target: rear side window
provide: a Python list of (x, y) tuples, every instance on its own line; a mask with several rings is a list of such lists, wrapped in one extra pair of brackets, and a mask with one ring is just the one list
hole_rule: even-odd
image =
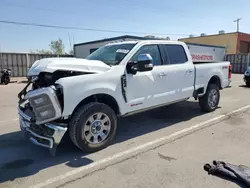
[(168, 63), (171, 64), (182, 64), (188, 61), (185, 50), (184, 49), (182, 45), (173, 45), (165, 44), (167, 45), (163, 45), (164, 50), (166, 54), (165, 58), (168, 58)]

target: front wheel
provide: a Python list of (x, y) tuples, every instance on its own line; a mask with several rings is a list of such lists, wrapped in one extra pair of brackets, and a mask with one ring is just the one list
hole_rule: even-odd
[(211, 112), (215, 110), (218, 106), (220, 99), (220, 94), (219, 87), (217, 85), (213, 84), (209, 84), (207, 88), (206, 94), (203, 96), (199, 98), (199, 101), (200, 107), (203, 112)]
[(115, 113), (108, 105), (101, 103), (96, 102), (92, 102), (79, 108), (74, 114), (71, 119), (69, 127), (69, 134), (71, 139), (74, 144), (82, 150), (88, 152), (95, 152), (100, 150), (108, 146), (112, 141), (116, 133), (117, 125), (117, 118)]
[(10, 83), (10, 77), (6, 76), (5, 77), (1, 79), (1, 83), (4, 83), (6, 85)]
[(250, 82), (246, 82), (246, 86), (249, 87), (250, 87)]
[(10, 79), (11, 78), (7, 77), (4, 82), (5, 86), (6, 85), (10, 83)]

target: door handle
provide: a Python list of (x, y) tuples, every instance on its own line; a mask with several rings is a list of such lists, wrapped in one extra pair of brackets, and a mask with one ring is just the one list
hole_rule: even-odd
[(167, 76), (167, 73), (163, 72), (159, 74), (160, 77)]
[(186, 73), (190, 74), (194, 71), (190, 69), (191, 70), (187, 70)]

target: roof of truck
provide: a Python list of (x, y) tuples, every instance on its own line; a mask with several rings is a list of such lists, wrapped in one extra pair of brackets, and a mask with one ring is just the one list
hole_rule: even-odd
[(136, 44), (140, 42), (145, 43), (161, 43), (176, 44), (182, 44), (186, 43), (184, 44), (189, 45), (201, 46), (205, 47), (220, 48), (225, 48), (224, 46), (210, 45), (196, 43), (192, 43), (179, 41), (163, 40), (159, 40), (159, 39), (157, 40), (142, 40), (132, 41), (128, 41), (114, 42), (106, 44), (105, 46), (110, 45), (125, 44)]
[(93, 44), (103, 42), (113, 41), (116, 40), (120, 40), (128, 38), (128, 39), (143, 40), (160, 40), (156, 38), (143, 37), (128, 35), (124, 35), (122, 36), (121, 36), (109, 38), (98, 40), (86, 42), (82, 43), (74, 44), (74, 46), (78, 46), (82, 45)]
[(152, 44), (150, 43), (154, 44), (156, 43), (159, 44), (163, 43), (172, 44), (185, 44), (184, 42), (180, 41), (163, 40), (158, 40), (160, 39), (156, 40), (143, 40), (131, 41), (127, 41), (115, 42), (109, 43), (103, 46), (111, 45), (124, 44), (135, 44), (139, 43)]

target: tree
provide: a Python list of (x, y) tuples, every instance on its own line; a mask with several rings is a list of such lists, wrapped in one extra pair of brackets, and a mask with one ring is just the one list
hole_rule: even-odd
[(49, 45), (51, 50), (53, 54), (58, 54), (60, 55), (64, 53), (64, 45), (62, 39), (58, 38), (60, 39), (53, 41), (53, 39), (50, 43), (50, 45)]
[[(37, 53), (42, 54), (52, 54), (52, 52), (51, 51), (42, 49), (43, 50), (36, 50)], [(31, 53), (33, 53), (32, 51)]]
[(64, 53), (64, 47), (65, 49), (62, 39), (59, 38), (58, 40), (52, 40), (49, 45), (50, 49), (51, 50), (43, 50), (45, 49), (40, 50), (36, 50), (37, 53), (42, 54), (54, 54), (59, 55), (66, 54), (68, 53)]

